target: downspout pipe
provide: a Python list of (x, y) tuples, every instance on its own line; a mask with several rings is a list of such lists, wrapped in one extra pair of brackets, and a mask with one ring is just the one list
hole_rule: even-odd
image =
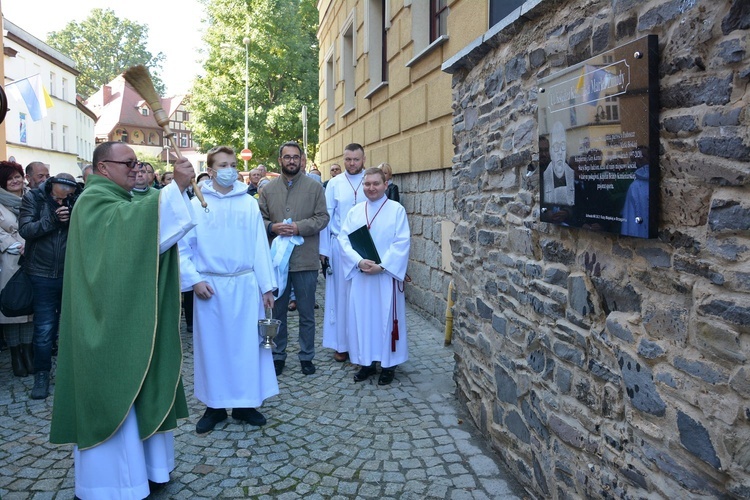
[(444, 345), (447, 346), (451, 345), (452, 339), (453, 321), (453, 317), (452, 308), (454, 303), (453, 298), (453, 289), (454, 285), (452, 279), (449, 284), (447, 298), (447, 304), (445, 318), (445, 341)]

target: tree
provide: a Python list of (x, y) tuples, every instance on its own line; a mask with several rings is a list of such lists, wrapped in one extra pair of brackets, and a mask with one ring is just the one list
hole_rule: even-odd
[(301, 116), (302, 105), (308, 105), (308, 151), (313, 158), (318, 135), (318, 45), (316, 36), (318, 16), (314, 0), (204, 0), (208, 18), (208, 27), (204, 39), (207, 45), (207, 59), (205, 63), (205, 75), (196, 80), (188, 106), (192, 116), (194, 136), (205, 150), (216, 145), (227, 144), (240, 151), (244, 145), (245, 65), (245, 46), (242, 40), (248, 36), (249, 96), (248, 116), (249, 130), (249, 146), (254, 154), (253, 160), (272, 167), (276, 165), (277, 150), (280, 144), (288, 140), (298, 140), (302, 145), (303, 127)]
[(145, 48), (148, 37), (148, 26), (125, 19), (119, 19), (111, 9), (95, 8), (83, 22), (70, 22), (62, 30), (48, 34), (47, 44), (72, 58), (80, 72), (76, 79), (77, 93), (88, 98), (104, 85), (131, 66), (142, 64), (149, 68), (157, 92), (164, 94), (164, 84), (155, 72), (166, 57), (161, 52), (154, 56)]

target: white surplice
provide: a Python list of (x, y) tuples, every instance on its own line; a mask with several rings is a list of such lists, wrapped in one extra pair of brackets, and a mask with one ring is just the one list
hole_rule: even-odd
[(346, 329), (346, 301), (349, 294), (349, 282), (346, 278), (341, 256), (341, 248), (337, 238), (344, 222), (350, 210), (357, 204), (365, 200), (362, 184), (364, 177), (364, 171), (352, 176), (345, 172), (329, 180), (325, 190), (327, 208), (330, 218), (329, 225), (321, 232), (320, 243), (320, 254), (328, 257), (331, 273), (326, 276), (325, 302), (322, 345), (327, 348), (331, 348), (338, 352), (348, 352), (348, 337)]
[(248, 187), (237, 180), (228, 194), (220, 194), (214, 188), (213, 181), (207, 181), (202, 188), (209, 210), (205, 213), (196, 197), (192, 200), (199, 224), (179, 243), (182, 291), (191, 290), (194, 284), (205, 281), (214, 289), (214, 295), (206, 301), (195, 296), (193, 318), (194, 386), (196, 398), (212, 408), (258, 408), (263, 401), (279, 392), (271, 351), (260, 346), (262, 339), (258, 330), (258, 320), (265, 317), (262, 294), (277, 288), (271, 261), (269, 245), (257, 201), (246, 193)]
[[(172, 431), (157, 433), (144, 440), (140, 439), (135, 411), (132, 407), (122, 426), (110, 438), (98, 445), (82, 451), (74, 447), (75, 490), (77, 497), (85, 500), (91, 498), (106, 500), (134, 500), (146, 498), (150, 492), (148, 480), (159, 483), (169, 482), (169, 474), (174, 468), (174, 440)], [(164, 253), (181, 239), (195, 224), (195, 213), (186, 194), (180, 192), (177, 183), (172, 183), (159, 192), (159, 252)]]
[[(348, 335), (348, 351), (351, 362), (365, 366), (379, 360), (383, 369), (401, 364), (408, 359), (408, 347), (405, 312), (404, 281), (409, 258), (410, 232), (406, 212), (402, 205), (383, 196), (380, 200), (362, 202), (350, 210), (338, 236), (338, 241), (342, 250), (341, 256), (346, 280), (350, 282), (347, 304), (346, 322)], [(348, 235), (369, 222), (371, 223), (370, 232), (385, 272), (373, 275), (360, 272), (358, 264), (362, 257), (352, 248)], [(392, 351), (392, 332), (394, 328), (394, 311), (398, 320), (399, 339), (395, 343), (396, 350)]]

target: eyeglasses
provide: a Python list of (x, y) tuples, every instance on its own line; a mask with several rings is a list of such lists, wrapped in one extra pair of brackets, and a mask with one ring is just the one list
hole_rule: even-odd
[(556, 152), (562, 151), (566, 151), (566, 147), (567, 147), (565, 142), (556, 142), (551, 144), (551, 149)]
[(283, 157), (282, 155), (282, 160), (286, 162), (289, 162), (293, 160), (295, 161), (299, 161), (301, 158), (301, 156), (299, 155), (284, 155)]
[(108, 163), (106, 162), (121, 164), (131, 169), (134, 168), (139, 164), (138, 160), (119, 161), (113, 160), (101, 160), (102, 163)]

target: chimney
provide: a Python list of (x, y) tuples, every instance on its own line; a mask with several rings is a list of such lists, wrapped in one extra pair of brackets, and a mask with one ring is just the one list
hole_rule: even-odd
[(103, 106), (106, 106), (112, 99), (112, 87), (109, 85), (105, 85), (103, 88)]

